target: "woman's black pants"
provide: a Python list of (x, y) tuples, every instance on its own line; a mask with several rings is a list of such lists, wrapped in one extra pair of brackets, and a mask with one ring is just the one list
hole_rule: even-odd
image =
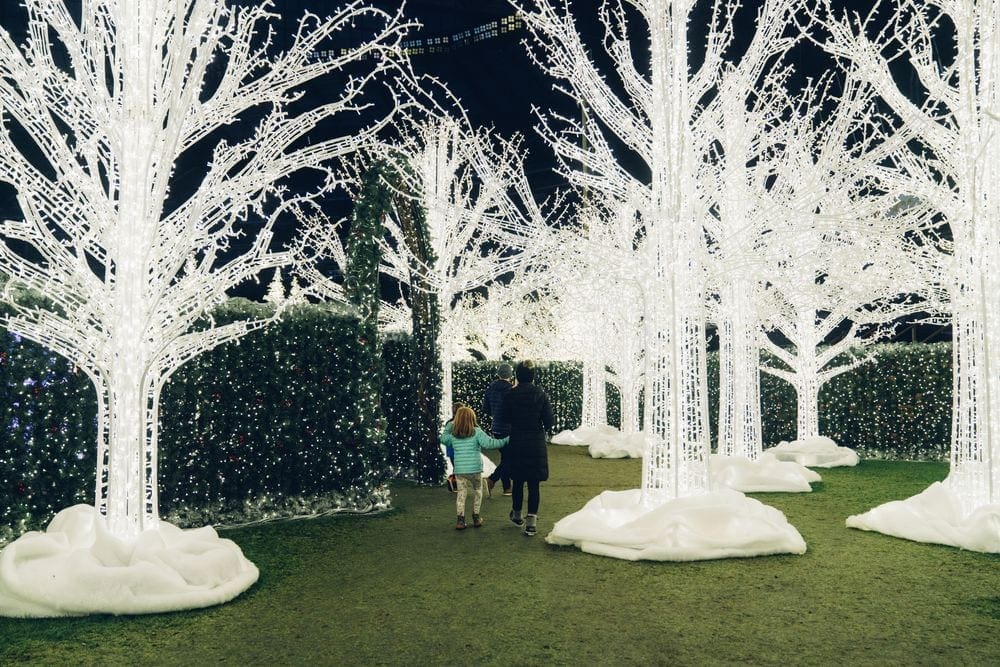
[(512, 508), (516, 511), (520, 512), (523, 504), (524, 492), (524, 485), (527, 485), (528, 492), (527, 513), (537, 515), (540, 501), (540, 482), (537, 480), (523, 480), (513, 479), (512, 482), (513, 487), (512, 492)]

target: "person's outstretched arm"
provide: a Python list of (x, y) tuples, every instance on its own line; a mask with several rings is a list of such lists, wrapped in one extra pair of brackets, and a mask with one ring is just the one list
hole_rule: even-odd
[(481, 449), (497, 449), (501, 448), (507, 444), (509, 440), (509, 437), (505, 437), (500, 439), (493, 438), (477, 427), (476, 432), (476, 439), (477, 443)]

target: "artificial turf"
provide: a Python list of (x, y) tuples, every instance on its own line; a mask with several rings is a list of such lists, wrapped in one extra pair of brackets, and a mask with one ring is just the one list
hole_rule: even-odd
[(546, 545), (543, 538), (554, 522), (605, 489), (635, 488), (641, 476), (639, 460), (591, 460), (584, 448), (550, 447), (551, 480), (543, 485), (538, 537), (528, 539), (506, 519), (510, 500), (498, 495), (484, 502), (484, 528), (454, 531), (454, 496), (442, 487), (393, 486), (393, 511), (375, 516), (345, 516), (270, 524), (226, 532), (262, 570), (260, 582), (230, 604), (203, 610), (146, 616), (32, 620), (0, 619), (0, 664), (356, 665), (703, 664), (1000, 665), (1000, 556), (917, 543), (844, 528), (844, 519), (888, 500), (909, 497), (947, 474), (944, 464), (866, 461), (856, 468), (821, 470), (823, 479), (810, 494), (754, 494), (784, 512), (809, 544), (807, 554), (686, 563), (626, 562)]

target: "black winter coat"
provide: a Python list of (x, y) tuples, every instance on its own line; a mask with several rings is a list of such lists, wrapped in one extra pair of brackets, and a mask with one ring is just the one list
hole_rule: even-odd
[(510, 440), (504, 451), (504, 462), (512, 479), (544, 481), (548, 479), (547, 450), (547, 431), (553, 426), (553, 417), (550, 403), (546, 394), (532, 383), (520, 383), (505, 396), (502, 412), (506, 422), (510, 423)]
[(512, 389), (511, 383), (503, 379), (497, 379), (492, 382), (485, 391), (483, 406), (484, 410), (491, 416), (491, 430), (493, 437), (500, 438), (508, 436), (510, 431), (509, 426), (506, 421), (504, 421), (502, 413), (503, 403), (506, 396)]

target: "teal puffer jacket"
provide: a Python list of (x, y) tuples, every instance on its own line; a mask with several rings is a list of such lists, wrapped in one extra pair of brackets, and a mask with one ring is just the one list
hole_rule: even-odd
[(477, 427), (471, 436), (464, 438), (455, 437), (451, 432), (450, 422), (438, 438), (442, 445), (453, 448), (454, 454), (454, 474), (473, 474), (482, 472), (482, 460), (480, 454), (481, 449), (500, 449), (508, 443), (509, 438), (494, 439)]

